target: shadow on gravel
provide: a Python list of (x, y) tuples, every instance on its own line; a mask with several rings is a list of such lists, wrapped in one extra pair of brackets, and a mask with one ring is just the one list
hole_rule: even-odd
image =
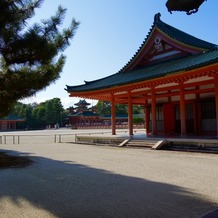
[(19, 168), (26, 167), (32, 164), (32, 160), (31, 159), (24, 156), (17, 156), (9, 155), (4, 152), (0, 152), (0, 171), (1, 169), (12, 168)]
[[(10, 200), (11, 204), (18, 205), (20, 200), (23, 199), (27, 201), (36, 208), (43, 209), (51, 213), (56, 217), (71, 218), (83, 218), (88, 217), (99, 218), (116, 217), (123, 218), (168, 217), (166, 218), (175, 217), (201, 217), (209, 211), (214, 210), (217, 205), (213, 202), (206, 201), (200, 196), (188, 190), (172, 185), (115, 174), (112, 172), (96, 169), (70, 161), (65, 162), (39, 157), (32, 157), (33, 164), (24, 168), (8, 169), (0, 170), (0, 209), (2, 199), (6, 198)], [(15, 151), (11, 151), (13, 155), (19, 156), (24, 154), (16, 153)], [(10, 217), (10, 211), (8, 211), (8, 217)], [(20, 211), (22, 211), (22, 206), (20, 206)]]

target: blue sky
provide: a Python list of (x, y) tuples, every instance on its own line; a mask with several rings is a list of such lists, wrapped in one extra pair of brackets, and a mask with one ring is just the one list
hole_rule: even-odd
[[(36, 14), (32, 20), (36, 22), (54, 15), (59, 4), (68, 9), (62, 26), (68, 26), (73, 18), (80, 21), (80, 25), (75, 36), (72, 41), (70, 46), (66, 49), (64, 53), (67, 57), (66, 63), (60, 78), (56, 82), (34, 96), (23, 100), (24, 103), (40, 102), (57, 97), (60, 98), (65, 108), (72, 106), (80, 100), (77, 98), (71, 98), (64, 89), (66, 85), (80, 85), (84, 83), (84, 80), (90, 81), (104, 77), (118, 72), (131, 58), (140, 46), (144, 39), (147, 35), (153, 23), (154, 15), (159, 12), (161, 13), (161, 20), (181, 30), (197, 37), (218, 45), (218, 26), (216, 14), (217, 15), (218, 1), (214, 0), (209, 0), (203, 3), (200, 8), (198, 13), (189, 16), (182, 12), (174, 12), (170, 14), (165, 6), (166, 0), (156, 1), (152, 0), (63, 0), (45, 0), (39, 9), (37, 9)], [(95, 101), (89, 101), (90, 103), (95, 104)]]

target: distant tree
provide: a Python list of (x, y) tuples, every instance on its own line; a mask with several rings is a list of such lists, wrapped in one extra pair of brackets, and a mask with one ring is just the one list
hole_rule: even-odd
[(17, 102), (15, 105), (13, 110), (12, 113), (18, 116), (18, 117), (26, 119), (26, 107), (28, 106), (20, 102)]
[[(111, 103), (109, 102), (102, 101), (98, 101), (96, 105), (97, 113), (101, 115), (110, 115), (111, 113)], [(128, 105), (124, 104), (116, 104), (116, 114), (123, 115), (127, 115), (128, 113)], [(133, 105), (133, 112), (134, 114), (138, 114), (143, 113), (143, 108), (141, 106), (137, 105)]]
[(58, 98), (54, 98), (45, 102), (45, 117), (46, 125), (54, 125), (58, 123), (60, 125), (62, 125), (63, 121), (63, 114), (64, 110), (60, 99)]
[(20, 118), (26, 119), (25, 120), (25, 122), (23, 122), (19, 125), (23, 127), (21, 128), (29, 128), (33, 126), (34, 126), (34, 121), (32, 116), (32, 112), (34, 108), (37, 104), (36, 103), (30, 104), (26, 104), (19, 102), (18, 102), (14, 105), (13, 110), (10, 111), (10, 113), (14, 114)]
[(49, 101), (46, 101), (44, 105), (45, 109), (45, 118), (46, 124), (50, 125), (54, 125), (56, 120), (55, 113), (55, 109), (52, 101), (51, 100), (47, 100)]
[(136, 117), (138, 118), (133, 118), (133, 123), (135, 124), (139, 124), (144, 123), (144, 119), (142, 118)]
[(48, 125), (52, 125), (53, 126), (58, 123), (60, 125), (64, 124), (64, 122), (69, 114), (66, 110), (64, 110), (63, 106), (60, 99), (58, 98), (55, 98), (48, 100), (39, 104), (35, 103), (31, 104), (24, 104), (20, 102), (17, 102), (11, 112), (21, 118), (25, 119), (25, 123), (23, 124), (25, 128), (32, 129), (39, 129), (44, 128)]
[(61, 30), (60, 29), (66, 10), (59, 5), (56, 15), (47, 20), (44, 20), (40, 23), (36, 23), (30, 26), (27, 22), (34, 14), (35, 9), (40, 7), (43, 0), (1, 0), (0, 3), (0, 106), (0, 117), (8, 114), (14, 103), (18, 100), (32, 95), (58, 79), (65, 63), (65, 56), (60, 54), (69, 46), (69, 42), (73, 37), (77, 28), (78, 28), (79, 23), (73, 19), (71, 24), (68, 28)]
[(26, 119), (25, 125), (26, 123), (26, 128), (29, 129), (33, 128), (31, 127), (34, 126), (34, 120), (32, 115), (33, 111), (33, 110), (36, 106), (38, 104), (34, 103), (32, 104), (27, 104), (26, 107), (26, 111), (25, 109), (26, 114), (25, 121)]
[(144, 110), (142, 106), (138, 105), (133, 105), (133, 114), (140, 114), (144, 113)]
[(46, 126), (45, 114), (46, 115), (45, 103), (44, 102), (39, 104), (33, 109), (32, 114), (32, 118), (34, 122), (32, 124), (32, 128), (35, 129), (44, 129)]
[(123, 115), (127, 115), (127, 110), (128, 112), (127, 105), (123, 104), (122, 104), (116, 104), (116, 114)]
[(96, 112), (101, 115), (110, 115), (111, 113), (111, 104), (110, 102), (102, 101), (99, 100), (96, 105)]

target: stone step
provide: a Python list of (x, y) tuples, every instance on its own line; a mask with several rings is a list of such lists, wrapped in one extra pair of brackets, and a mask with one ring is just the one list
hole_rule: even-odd
[(126, 144), (127, 147), (140, 147), (151, 148), (159, 141), (155, 140), (139, 140), (133, 139), (131, 140), (127, 143)]
[(199, 152), (212, 153), (218, 153), (218, 146), (209, 145), (207, 146), (203, 146), (203, 147), (196, 144), (197, 145), (189, 144), (169, 144), (171, 145), (167, 145), (162, 148), (164, 150), (181, 151)]

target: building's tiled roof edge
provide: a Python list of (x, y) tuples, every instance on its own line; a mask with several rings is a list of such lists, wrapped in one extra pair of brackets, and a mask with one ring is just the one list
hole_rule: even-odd
[(25, 121), (25, 119), (18, 117), (17, 116), (13, 114), (9, 114), (8, 116), (0, 118), (0, 121)]
[(191, 55), (187, 57), (177, 59), (157, 64), (136, 70), (125, 72), (125, 77), (122, 72), (120, 73), (114, 74), (109, 77), (103, 78), (101, 80), (95, 81), (91, 83), (78, 86), (67, 86), (67, 91), (70, 92), (72, 91), (77, 92), (83, 92), (100, 90), (108, 88), (112, 88), (116, 86), (127, 85), (133, 83), (144, 81), (172, 74), (179, 72), (191, 70), (206, 66), (211, 64), (218, 63), (218, 48), (216, 50), (205, 52), (195, 55)]
[[(121, 85), (126, 85), (137, 82), (151, 79), (160, 77), (167, 74), (172, 74), (180, 71), (184, 71), (194, 69), (211, 64), (218, 62), (218, 46), (214, 44), (204, 41), (188, 34), (165, 23), (161, 21), (160, 17), (160, 13), (155, 15), (153, 24), (149, 32), (140, 47), (134, 55), (126, 65), (120, 70), (116, 73), (109, 76), (92, 81), (86, 82), (85, 80), (85, 84), (76, 86), (66, 86), (66, 91), (71, 92), (81, 92), (101, 90), (103, 89), (110, 88)], [(175, 58), (175, 60), (169, 60), (161, 63), (161, 62), (151, 65), (145, 67), (137, 70), (128, 71), (128, 67), (131, 63), (136, 57), (146, 44), (154, 28), (157, 28), (166, 35), (173, 39), (177, 41), (200, 49), (201, 53), (184, 57), (180, 57), (178, 62)], [(143, 75), (137, 74), (138, 70)], [(170, 64), (173, 64), (173, 67), (170, 67)], [(124, 77), (123, 73), (127, 74)], [(161, 70), (157, 68), (161, 68)]]

